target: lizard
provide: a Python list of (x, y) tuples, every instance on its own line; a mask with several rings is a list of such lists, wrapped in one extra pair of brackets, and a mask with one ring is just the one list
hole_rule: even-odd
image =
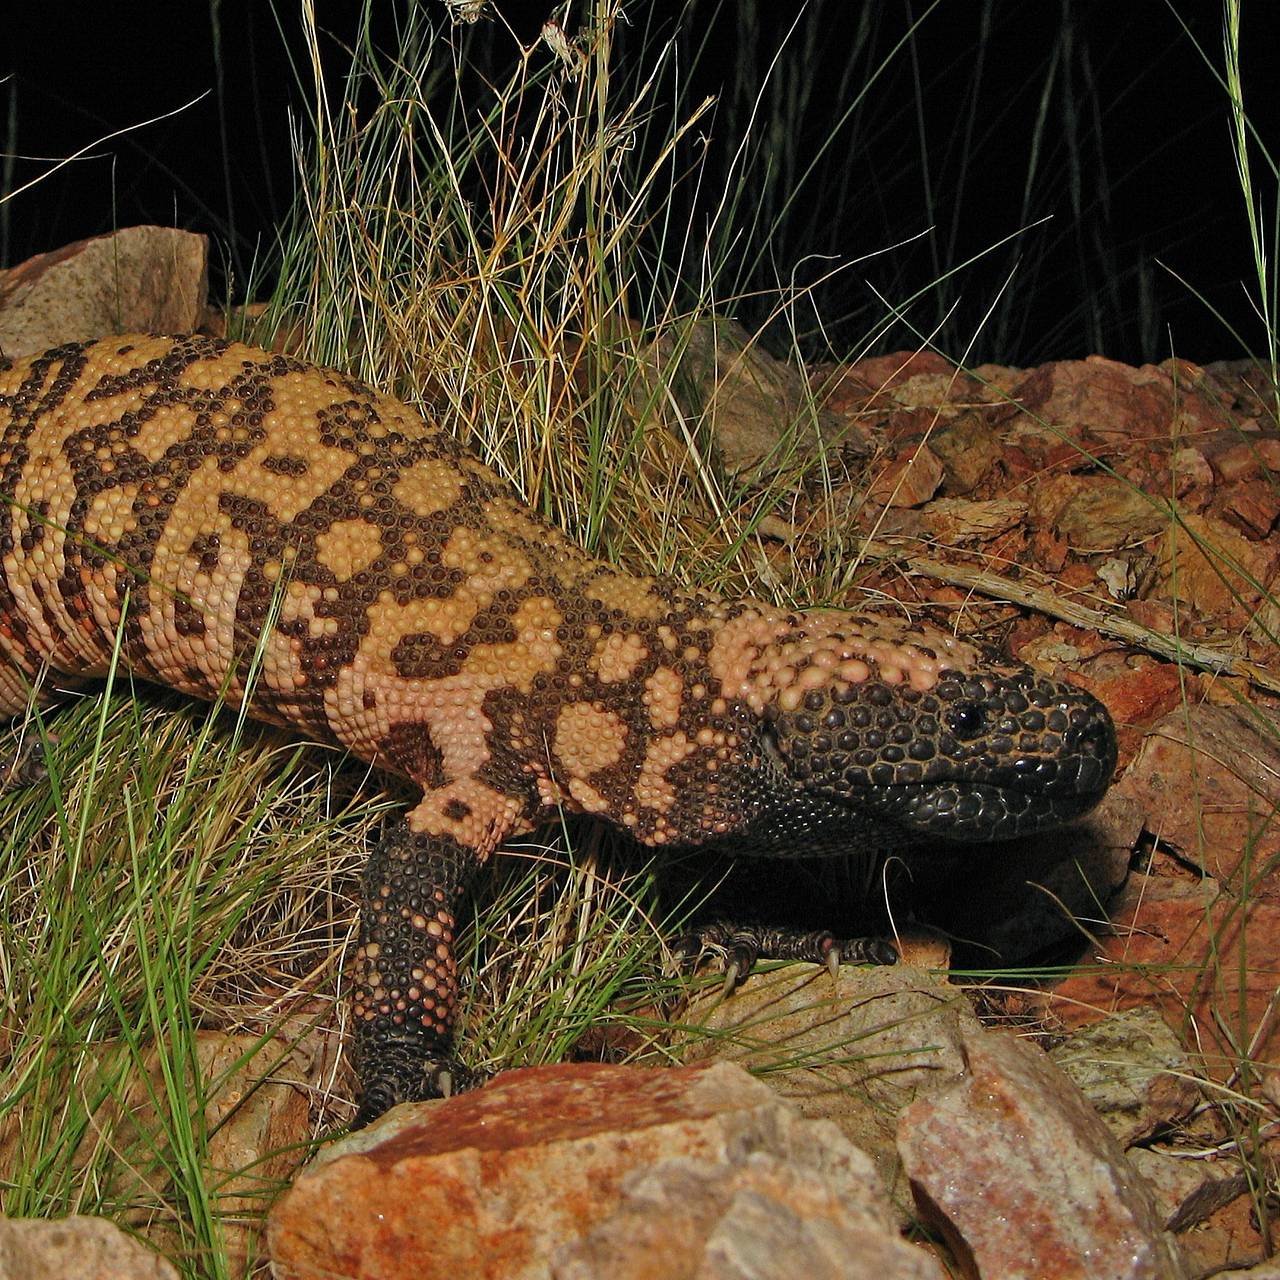
[[(0, 713), (9, 718), (107, 674), (114, 651), (132, 674), (290, 727), (410, 781), (422, 798), (388, 825), (363, 874), (352, 1008), (361, 1125), (400, 1101), (440, 1096), (473, 1081), (452, 1046), (459, 982), (453, 944), (460, 903), (478, 870), (506, 839), (567, 811), (598, 816), (648, 847), (720, 846), (749, 857), (890, 851), (931, 841), (986, 841), (1036, 832), (1082, 815), (1105, 793), (1117, 761), (1115, 728), (1103, 704), (1086, 692), (928, 622), (866, 610), (790, 610), (626, 572), (591, 556), (527, 507), (510, 487), (448, 432), (403, 403), (334, 370), (214, 337), (123, 335), (0, 363)], [(893, 962), (888, 942), (813, 934), (790, 946), (767, 931), (732, 935), (746, 966), (765, 950), (823, 960)]]

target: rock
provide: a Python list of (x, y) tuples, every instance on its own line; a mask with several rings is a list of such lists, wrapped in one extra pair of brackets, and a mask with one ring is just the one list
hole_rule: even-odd
[(1239, 526), (1248, 538), (1255, 541), (1266, 537), (1272, 530), (1280, 513), (1280, 497), (1272, 479), (1257, 479), (1244, 484), (1236, 485), (1223, 495), (1221, 509), (1228, 520)]
[(180, 333), (193, 331), (202, 321), (207, 294), (207, 237), (166, 227), (137, 226), (83, 241), (34, 257), (0, 274), (0, 352), (10, 357), (34, 354), (66, 342), (93, 339), (106, 334), (135, 332)]
[(262, 1221), (266, 1205), (289, 1184), (311, 1137), (308, 1094), (302, 1087), (303, 1079), (293, 1063), (284, 1057), (281, 1045), (270, 1046), (245, 1062), (246, 1056), (259, 1045), (260, 1038), (246, 1035), (234, 1036), (199, 1032), (197, 1053), (206, 1080), (218, 1082), (204, 1113), (209, 1135), (206, 1157), (212, 1183), (216, 1188), (216, 1208), (222, 1218), (221, 1233), (231, 1275), (248, 1275), (253, 1269), (262, 1234)]
[[(253, 1268), (261, 1238), (262, 1217), (267, 1204), (288, 1184), (310, 1137), (308, 1101), (301, 1076), (282, 1045), (250, 1035), (199, 1032), (196, 1041), (196, 1055), (207, 1102), (203, 1123), (209, 1135), (205, 1156), (210, 1186), (217, 1189), (213, 1202), (221, 1219), (220, 1228), (230, 1276), (247, 1275)], [(154, 1051), (147, 1056), (147, 1080), (138, 1080), (129, 1087), (123, 1107), (124, 1125), (115, 1129), (119, 1139), (128, 1143), (127, 1130), (136, 1128), (139, 1136), (132, 1141), (143, 1151), (154, 1146), (147, 1119), (154, 1099), (166, 1096), (160, 1064)], [(144, 1165), (133, 1170), (142, 1183), (153, 1183), (163, 1174), (160, 1159), (153, 1156), (155, 1166)], [(180, 1239), (159, 1233), (150, 1237), (179, 1249)]]
[(958, 376), (962, 381), (966, 395), (970, 390), (971, 379), (959, 373), (955, 365), (940, 354), (927, 350), (899, 351), (860, 360), (851, 367), (850, 374), (853, 381), (876, 392), (893, 391), (895, 402), (910, 407), (924, 406), (933, 407), (945, 400), (948, 388), (953, 388)]
[(1055, 536), (1050, 529), (1029, 522), (1028, 526), (1031, 533), (1029, 547), (1034, 563), (1048, 574), (1057, 575), (1061, 573), (1068, 562), (1071, 549), (1064, 540)]
[(1259, 473), (1262, 467), (1262, 461), (1257, 451), (1250, 442), (1243, 441), (1229, 445), (1214, 455), (1213, 466), (1222, 480), (1226, 484), (1234, 486), (1250, 479)]
[(1082, 361), (1057, 361), (1033, 369), (1013, 394), (1022, 411), (1015, 419), (1017, 433), (1039, 440), (1064, 438), (1086, 446), (1132, 447), (1133, 442), (1193, 435), (1223, 426), (1224, 416), (1180, 376), (1176, 383), (1169, 370), (1150, 366), (1134, 368), (1095, 355)]
[[(1105, 650), (1091, 658), (1076, 661), (1073, 671), (1077, 682), (1104, 702), (1115, 720), (1119, 738), (1121, 763), (1127, 765), (1140, 749), (1152, 724), (1182, 706), (1188, 695), (1187, 673), (1174, 664), (1116, 646)], [(1140, 824), (1149, 812), (1136, 800)], [(1027, 651), (1033, 656), (1023, 659), (1035, 661), (1035, 647)], [(1049, 666), (1048, 671), (1055, 674), (1055, 667)]]
[[(862, 448), (861, 438), (852, 424), (816, 406), (801, 370), (772, 357), (741, 325), (722, 316), (691, 325), (681, 364), (683, 386), (675, 387), (690, 414), (703, 416), (712, 433), (725, 468), (735, 475), (770, 474), (809, 464), (824, 451), (850, 445)], [(669, 337), (651, 347), (649, 362), (658, 367), (673, 358), (676, 346)]]
[(991, 364), (981, 364), (971, 371), (973, 377), (981, 383), (985, 394), (983, 398), (992, 403), (1006, 403), (1025, 379), (1028, 370), (1014, 366), (1007, 366)]
[(935, 495), (942, 481), (943, 471), (941, 462), (925, 444), (918, 444), (902, 450), (873, 478), (868, 490), (868, 497), (874, 503), (892, 508), (921, 506)]
[(1280, 564), (1280, 547), (1248, 540), (1220, 519), (1184, 513), (1178, 524), (1169, 526), (1160, 540), (1154, 579), (1145, 594), (1176, 603), (1197, 617), (1215, 619), (1219, 625), (1249, 626)]
[(1207, 488), (1212, 485), (1214, 478), (1212, 467), (1201, 450), (1189, 446), (1185, 446), (1175, 450), (1171, 455), (1170, 464), (1174, 479), (1176, 495), (1180, 497), (1193, 487)]
[[(1274, 1226), (1268, 1222), (1266, 1237), (1259, 1231), (1258, 1209), (1253, 1195), (1240, 1194), (1214, 1210), (1207, 1218), (1179, 1232), (1177, 1238), (1196, 1277), (1216, 1276), (1223, 1267), (1249, 1267), (1274, 1250), (1273, 1238)], [(1231, 1187), (1219, 1192), (1211, 1186), (1206, 1189), (1211, 1194), (1229, 1195)], [(1268, 1207), (1267, 1217), (1274, 1212)]]
[(968, 542), (985, 542), (1008, 532), (1025, 521), (1027, 509), (1025, 503), (1009, 500), (970, 501), (958, 498), (941, 498), (929, 503), (923, 514), (925, 531), (940, 545), (951, 547)]
[(1174, 1033), (1155, 1009), (1139, 1008), (1114, 1015), (1078, 1031), (1051, 1051), (1050, 1057), (1078, 1087), (1125, 1148), (1190, 1115), (1202, 1097), (1193, 1066)]
[[(1201, 371), (1203, 389), (1210, 397), (1240, 415), (1265, 420), (1271, 415), (1276, 389), (1269, 369), (1258, 359), (1243, 359), (1218, 361), (1204, 365)], [(1269, 468), (1275, 465), (1268, 461)]]
[(1046, 523), (1080, 555), (1143, 541), (1167, 527), (1170, 518), (1159, 503), (1153, 501), (1131, 483), (1118, 477), (1105, 475), (1064, 475), (1054, 477), (1037, 487), (1030, 507), (1033, 520)]
[(971, 413), (974, 405), (1000, 400), (999, 391), (988, 388), (933, 351), (922, 350), (897, 352), (864, 359), (845, 366), (816, 365), (809, 368), (809, 381), (828, 408), (839, 415), (865, 423), (880, 423), (891, 437), (914, 433), (921, 438), (940, 424)]
[(995, 468), (1003, 455), (1000, 443), (990, 424), (977, 414), (968, 413), (943, 429), (930, 434), (929, 446), (944, 466), (943, 491), (948, 497), (961, 497), (972, 493)]
[(1254, 1223), (1249, 1222), (1252, 1205), (1245, 1193), (1249, 1190), (1249, 1181), (1234, 1159), (1181, 1158), (1174, 1148), (1159, 1146), (1129, 1150), (1127, 1157), (1151, 1188), (1158, 1213), (1168, 1230), (1175, 1234), (1193, 1275), (1204, 1275), (1223, 1265), (1241, 1265), (1259, 1257), (1264, 1245)]
[(670, 1158), (627, 1176), (618, 1208), (585, 1236), (555, 1251), (550, 1270), (554, 1280), (696, 1280), (753, 1280), (784, 1276), (837, 1276), (845, 1280), (942, 1280), (943, 1271), (931, 1257), (901, 1240), (883, 1211), (883, 1194), (869, 1165), (847, 1171), (839, 1166), (819, 1172), (760, 1151), (722, 1163), (686, 1158)]
[(1171, 605), (1165, 601), (1136, 599), (1127, 602), (1126, 608), (1133, 621), (1142, 627), (1161, 635), (1168, 635), (1173, 631), (1175, 614)]
[(1178, 1158), (1172, 1150), (1158, 1146), (1136, 1147), (1126, 1152), (1127, 1159), (1142, 1176), (1151, 1190), (1158, 1215), (1168, 1230), (1176, 1231), (1201, 1221), (1204, 1214), (1192, 1214), (1183, 1223), (1182, 1218), (1188, 1207), (1200, 1202), (1207, 1184), (1232, 1180), (1224, 1176), (1219, 1162)]
[[(272, 1210), (268, 1241), (277, 1280), (323, 1280), (376, 1275), (382, 1280), (463, 1276), (492, 1280), (578, 1275), (605, 1243), (631, 1233), (633, 1271), (602, 1273), (645, 1276), (655, 1261), (642, 1244), (677, 1232), (695, 1275), (793, 1275), (786, 1257), (754, 1255), (771, 1240), (791, 1241), (816, 1257), (837, 1256), (853, 1240), (877, 1259), (895, 1259), (903, 1276), (936, 1276), (926, 1256), (901, 1242), (870, 1162), (829, 1123), (806, 1119), (738, 1067), (722, 1062), (705, 1067), (644, 1069), (593, 1064), (523, 1069), (504, 1073), (482, 1089), (446, 1101), (398, 1106), (379, 1122), (324, 1151)], [(740, 1245), (765, 1271), (733, 1271), (735, 1245), (725, 1239), (740, 1228), (751, 1236)], [(721, 1270), (695, 1268), (714, 1255)], [(809, 1211), (817, 1215), (812, 1231), (803, 1222)]]
[(5, 1280), (178, 1280), (178, 1273), (171, 1263), (102, 1217), (74, 1216), (60, 1219), (0, 1219), (0, 1279)]
[(1273, 1258), (1244, 1269), (1232, 1269), (1224, 1271), (1214, 1271), (1216, 1280), (1280, 1280), (1280, 1262)]
[(1146, 1187), (1126, 1161), (1118, 1143), (1072, 1083), (1040, 1050), (1006, 1033), (986, 1032), (964, 1037), (970, 1075), (962, 1082), (914, 1102), (900, 1117), (899, 1148), (923, 1214), (938, 1224), (961, 1255), (971, 1257), (982, 1280), (1139, 1279), (1174, 1280), (1187, 1274), (1176, 1246), (1163, 1230)]
[(954, 1083), (963, 1076), (962, 1030), (978, 1031), (979, 1024), (964, 992), (923, 969), (904, 963), (890, 967), (842, 968), (835, 982), (823, 966), (794, 964), (751, 976), (726, 1000), (713, 990), (692, 1002), (682, 1021), (699, 1030), (683, 1054), (685, 1062), (729, 1061), (765, 1074), (771, 1088), (806, 1116), (834, 1121), (846, 1138), (873, 1157), (882, 1178), (896, 1198), (901, 1175), (896, 1146), (896, 1115), (918, 1095)]
[(1085, 1025), (1118, 1010), (1145, 1006), (1158, 1009), (1174, 1029), (1194, 1025), (1205, 1072), (1217, 1080), (1234, 1075), (1242, 1046), (1246, 1046), (1252, 1063), (1280, 1063), (1280, 1028), (1270, 1012), (1280, 980), (1280, 905), (1268, 900), (1238, 902), (1220, 892), (1216, 882), (1133, 874), (1111, 911), (1111, 935), (1101, 937), (1084, 966), (1053, 987), (1047, 996), (1049, 1009), (1067, 1026)]
[(1280, 903), (1280, 874), (1275, 869), (1280, 842), (1275, 816), (1280, 804), (1280, 715), (1257, 705), (1226, 707), (1200, 704), (1172, 709), (1146, 734), (1136, 757), (1114, 790), (1139, 806), (1144, 827), (1185, 860), (1235, 894), (1247, 891), (1251, 898)]

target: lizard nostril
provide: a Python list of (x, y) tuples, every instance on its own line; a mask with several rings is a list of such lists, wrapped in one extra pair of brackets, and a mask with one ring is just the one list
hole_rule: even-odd
[(785, 771), (785, 761), (779, 746), (777, 731), (773, 723), (766, 723), (762, 728), (760, 740), (764, 756), (777, 767)]

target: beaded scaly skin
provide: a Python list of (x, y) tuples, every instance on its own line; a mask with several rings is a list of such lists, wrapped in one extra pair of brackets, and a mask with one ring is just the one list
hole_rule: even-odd
[[(992, 840), (1068, 822), (1101, 798), (1116, 763), (1115, 733), (1104, 707), (1089, 695), (922, 623), (828, 610), (792, 614), (753, 600), (727, 601), (595, 561), (538, 518), (486, 467), (408, 407), (336, 372), (215, 338), (124, 336), (0, 364), (0, 712), (14, 716), (36, 697), (105, 675), (119, 633), (130, 672), (201, 698), (249, 699), (249, 714), (347, 749), (421, 787), (422, 800), (391, 826), (367, 864), (354, 998), (362, 1123), (403, 1099), (433, 1096), (467, 1078), (449, 1054), (457, 985), (452, 943), (457, 903), (476, 871), (502, 841), (566, 809), (600, 816), (651, 847), (727, 842), (732, 852), (776, 856), (897, 848), (930, 839)], [(821, 952), (846, 958), (891, 959), (884, 944), (822, 942)]]

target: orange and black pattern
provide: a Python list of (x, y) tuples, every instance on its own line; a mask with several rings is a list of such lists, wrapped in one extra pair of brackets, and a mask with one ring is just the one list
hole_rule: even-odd
[(202, 698), (246, 703), (250, 714), (341, 746), (421, 787), (422, 797), (370, 862), (356, 996), (366, 1115), (459, 1078), (446, 1053), (456, 991), (452, 949), (453, 911), (472, 873), (504, 839), (564, 809), (598, 815), (651, 846), (731, 841), (744, 852), (773, 854), (890, 848), (928, 838), (987, 839), (1039, 829), (1079, 814), (1103, 793), (1115, 761), (1114, 730), (1096, 700), (920, 622), (827, 610), (791, 614), (752, 600), (728, 602), (596, 562), (535, 516), (494, 473), (408, 407), (335, 372), (219, 339), (128, 336), (62, 348), (0, 368), (0, 712), (106, 673), (118, 637), (131, 672)]

